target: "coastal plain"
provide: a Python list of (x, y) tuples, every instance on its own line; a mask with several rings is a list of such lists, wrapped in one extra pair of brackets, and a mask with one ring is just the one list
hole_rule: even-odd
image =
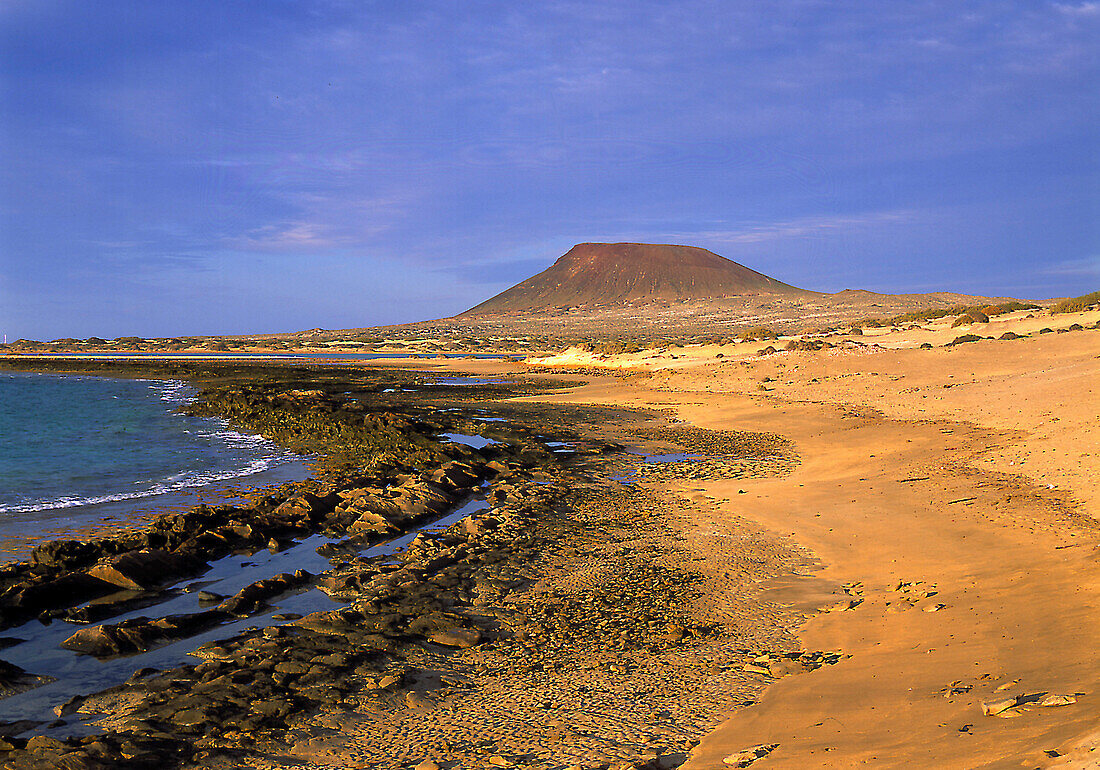
[[(421, 767), (656, 768), (793, 767), (1079, 768), (1100, 766), (1095, 700), (1100, 684), (1100, 532), (1098, 528), (1100, 311), (1055, 315), (1024, 310), (972, 325), (964, 343), (950, 318), (844, 333), (792, 335), (781, 340), (671, 346), (621, 354), (577, 348), (528, 359), (377, 361), (370, 366), (408, 380), (376, 408), (415, 410), (448, 429), (485, 433), (470, 420), (503, 420), (522, 433), (514, 450), (463, 451), (461, 460), (487, 479), (488, 510), (418, 540), (390, 567), (346, 557), (318, 580), (345, 588), (355, 615), (298, 621), (197, 650), (206, 662), (165, 671), (74, 705), (114, 736), (148, 736), (136, 757), (143, 762), (190, 767)], [(263, 657), (276, 667), (258, 715), (222, 699), (211, 682), (234, 681), (238, 698)], [(325, 409), (339, 416), (348, 369), (321, 377)], [(462, 391), (401, 394), (447, 376), (498, 384)], [(197, 683), (211, 701), (184, 710), (174, 682)], [(41, 740), (33, 746), (62, 757), (88, 746)], [(42, 757), (11, 743), (27, 767)], [(174, 724), (172, 713), (186, 713), (192, 724)]]

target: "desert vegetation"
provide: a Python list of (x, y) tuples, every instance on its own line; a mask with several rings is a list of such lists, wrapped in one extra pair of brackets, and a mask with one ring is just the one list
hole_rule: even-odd
[(986, 316), (985, 322), (991, 317), (1024, 310), (1034, 310), (1041, 309), (1040, 305), (1034, 303), (1020, 302), (1014, 300), (998, 304), (967, 306), (963, 305), (941, 308), (928, 308), (917, 311), (908, 312), (887, 318), (867, 318), (856, 322), (854, 326), (862, 328), (872, 328), (888, 326), (894, 326), (906, 323), (916, 323), (934, 320), (951, 316), (962, 316), (968, 314), (977, 314)]
[(779, 334), (769, 327), (759, 325), (750, 328), (743, 332), (741, 336), (746, 341), (760, 341), (773, 340), (778, 338)]
[(977, 323), (988, 323), (990, 319), (988, 315), (980, 310), (970, 310), (962, 314), (952, 323), (952, 328), (967, 325), (971, 325)]
[(1059, 313), (1081, 312), (1091, 308), (1100, 304), (1100, 291), (1096, 291), (1091, 293), (1074, 298), (1065, 299), (1050, 309), (1052, 313)]

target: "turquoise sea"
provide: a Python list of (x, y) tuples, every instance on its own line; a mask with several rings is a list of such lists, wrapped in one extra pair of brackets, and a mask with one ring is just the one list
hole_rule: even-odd
[(218, 421), (182, 415), (176, 410), (195, 394), (189, 386), (181, 382), (42, 374), (0, 372), (0, 538), (31, 537), (43, 530), (62, 535), (66, 528), (78, 529), (98, 522), (151, 512), (155, 504), (192, 504), (203, 491), (235, 484), (272, 483), (307, 474), (298, 458), (261, 437), (241, 434)]

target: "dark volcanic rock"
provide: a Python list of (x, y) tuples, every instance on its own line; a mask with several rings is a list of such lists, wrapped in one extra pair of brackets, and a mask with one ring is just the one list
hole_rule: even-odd
[(25, 671), (21, 668), (0, 659), (0, 699), (56, 680), (52, 677), (36, 675)]
[(60, 644), (61, 648), (98, 657), (103, 657), (145, 651), (159, 643), (192, 635), (229, 618), (227, 613), (215, 609), (198, 613), (173, 615), (153, 620), (142, 617), (126, 620), (116, 624), (105, 624), (79, 630)]
[(90, 568), (87, 573), (92, 577), (125, 589), (147, 590), (191, 573), (200, 566), (202, 562), (197, 562), (178, 555), (161, 550), (143, 550), (119, 555)]
[(972, 334), (968, 334), (957, 337), (945, 346), (954, 346), (971, 342), (981, 341), (983, 337)]
[(0, 595), (0, 607), (18, 608), (35, 612), (43, 610), (69, 606), (117, 591), (117, 586), (86, 574), (74, 573), (47, 580), (30, 580), (18, 582)]
[(257, 611), (267, 600), (307, 583), (314, 576), (306, 570), (298, 570), (294, 573), (283, 573), (256, 582), (247, 586), (232, 597), (222, 602), (216, 609), (223, 612), (244, 617)]

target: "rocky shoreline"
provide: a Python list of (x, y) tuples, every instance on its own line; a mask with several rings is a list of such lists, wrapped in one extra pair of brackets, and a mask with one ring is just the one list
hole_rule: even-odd
[[(286, 486), (247, 505), (204, 506), (156, 518), (146, 530), (84, 543), (62, 541), (37, 547), (28, 562), (0, 568), (0, 621), (7, 630), (25, 622), (86, 623), (61, 643), (68, 650), (105, 659), (140, 653), (260, 612), (280, 595), (317, 588), (342, 605), (250, 629), (201, 645), (191, 653), (203, 662), (137, 672), (123, 684), (56, 704), (56, 723), (0, 725), (0, 759), (9, 767), (273, 767), (314, 762), (351, 767), (456, 767), (475, 760), (498, 766), (675, 767), (699, 735), (737, 703), (748, 704), (770, 676), (767, 661), (805, 671), (830, 660), (798, 651), (790, 632), (801, 619), (776, 607), (763, 612), (749, 586), (795, 567), (805, 558), (754, 533), (759, 558), (717, 590), (674, 525), (678, 503), (614, 480), (641, 462), (608, 436), (648, 425), (647, 441), (659, 438), (663, 419), (642, 413), (542, 412), (531, 405), (495, 406), (489, 421), (476, 400), (501, 394), (495, 387), (401, 397), (385, 393), (389, 378), (359, 371), (280, 373), (211, 384), (194, 408), (326, 459), (316, 479)], [(199, 580), (210, 563), (233, 553), (277, 552), (319, 532), (331, 540), (319, 549), (330, 569), (269, 574), (229, 596), (198, 596), (209, 606), (196, 612), (112, 620), (155, 601), (165, 585)], [(745, 459), (727, 473), (775, 472), (774, 437), (738, 437)], [(445, 529), (423, 529), (401, 551), (371, 555), (371, 547), (450, 515), (458, 518)], [(66, 723), (89, 718), (95, 734), (64, 736)], [(724, 616), (713, 613), (715, 589), (729, 605)], [(0, 683), (13, 689), (24, 672), (12, 671)], [(463, 437), (485, 439), (478, 448), (462, 443)], [(745, 668), (762, 659), (764, 676)]]

